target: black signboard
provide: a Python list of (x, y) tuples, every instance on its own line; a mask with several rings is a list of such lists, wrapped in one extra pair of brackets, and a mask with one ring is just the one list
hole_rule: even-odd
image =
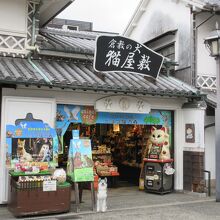
[(148, 75), (154, 78), (157, 78), (159, 72), (163, 62), (163, 56), (157, 53), (143, 45), (131, 39), (120, 36), (106, 36), (102, 35), (102, 36), (97, 37), (96, 44), (96, 48), (94, 62), (94, 69), (97, 71), (108, 72), (115, 71), (113, 72), (122, 71), (133, 72), (141, 74)]

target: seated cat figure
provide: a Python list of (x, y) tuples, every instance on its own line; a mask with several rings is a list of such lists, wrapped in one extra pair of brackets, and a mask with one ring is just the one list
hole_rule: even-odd
[(170, 159), (170, 151), (169, 146), (170, 148), (169, 141), (169, 134), (167, 133), (167, 129), (164, 127), (157, 129), (157, 128), (153, 126), (151, 129), (151, 134), (148, 143), (148, 153), (147, 157), (151, 159), (158, 159), (163, 160)]
[(21, 141), (23, 140), (18, 139), (17, 144), (17, 153), (19, 160), (25, 162), (29, 162), (33, 161), (32, 155), (31, 154), (26, 152), (25, 145), (25, 140)]

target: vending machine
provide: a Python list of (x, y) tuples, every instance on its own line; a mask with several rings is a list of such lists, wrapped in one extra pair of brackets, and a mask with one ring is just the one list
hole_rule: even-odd
[(170, 192), (172, 192), (173, 188), (173, 176), (174, 172), (173, 165), (173, 159), (161, 160), (153, 159), (149, 159), (145, 158), (144, 161), (144, 181), (145, 191), (148, 192), (153, 192), (163, 194)]

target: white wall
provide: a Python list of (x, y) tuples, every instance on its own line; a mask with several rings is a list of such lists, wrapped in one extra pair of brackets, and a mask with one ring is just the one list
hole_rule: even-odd
[(205, 144), (204, 143), (204, 123), (205, 111), (200, 109), (183, 109), (183, 115), (184, 121), (183, 119), (184, 127), (184, 142), (185, 140), (185, 124), (192, 124), (192, 122), (195, 126), (195, 143), (187, 143), (185, 142), (184, 146), (184, 150), (189, 151), (204, 151)]
[(10, 34), (11, 32), (21, 34), (26, 34), (26, 9), (27, 11), (26, 4), (26, 0), (0, 0), (0, 33), (4, 33), (4, 31), (6, 35), (8, 31)]
[[(208, 36), (210, 32), (214, 30), (215, 28), (216, 20), (220, 25), (220, 16), (215, 16), (209, 19), (209, 20), (200, 26), (197, 30), (197, 36), (198, 34), (197, 40), (198, 38), (197, 45), (197, 73), (200, 75), (212, 75), (216, 76), (216, 62), (214, 58), (209, 56), (209, 52), (208, 51), (205, 47), (204, 43), (204, 39)], [(197, 15), (196, 20), (197, 25), (201, 24), (204, 21), (212, 15), (209, 13), (204, 13), (200, 15)]]
[[(84, 105), (94, 105), (94, 104), (96, 100), (106, 96), (113, 95), (110, 93), (101, 93), (89, 91), (89, 96), (87, 92), (78, 91), (74, 91), (66, 89), (56, 89), (54, 88), (50, 89), (42, 87), (40, 89), (36, 87), (29, 88), (25, 87), (18, 86), (19, 89), (3, 89), (2, 93), (4, 97), (5, 96), (14, 96), (35, 97), (40, 97), (55, 98), (57, 103), (70, 104), (80, 104), (83, 102)], [(156, 109), (162, 106), (164, 110), (165, 109), (175, 109), (181, 107), (181, 105), (187, 100), (184, 98), (179, 98), (165, 97), (163, 98), (154, 96), (145, 96), (147, 95), (141, 96), (137, 96), (145, 100), (150, 103), (152, 108)]]
[[(206, 130), (205, 131), (205, 169), (209, 171), (211, 171), (211, 179), (215, 179), (216, 175), (215, 162), (215, 126), (204, 129)], [(205, 125), (207, 125), (215, 122), (215, 117), (213, 116), (206, 116), (205, 119)]]
[(6, 124), (15, 124), (15, 120), (25, 118), (26, 114), (30, 112), (33, 113), (34, 118), (38, 119), (42, 119), (46, 124), (47, 122), (50, 126), (54, 127), (55, 123), (56, 110), (56, 106), (55, 99), (31, 98), (17, 97), (7, 96), (3, 96), (2, 102), (1, 121), (1, 143), (0, 154), (1, 158), (0, 163), (0, 174), (1, 178), (0, 191), (0, 204), (8, 201), (8, 184), (9, 186), (8, 177), (8, 171), (5, 166), (6, 150)]
[(144, 43), (168, 31), (173, 30), (178, 30), (175, 40), (176, 61), (180, 62), (179, 63), (179, 68), (185, 67), (190, 65), (190, 49), (189, 51), (190, 45), (190, 8), (185, 6), (181, 1), (163, 0), (151, 0), (147, 5), (146, 10), (138, 22), (137, 26), (133, 30), (131, 34), (128, 37), (132, 38), (142, 43)]

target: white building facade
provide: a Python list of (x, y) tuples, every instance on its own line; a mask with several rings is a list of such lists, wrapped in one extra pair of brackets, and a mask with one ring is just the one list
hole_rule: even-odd
[[(140, 4), (129, 23), (124, 32), (125, 36), (138, 40), (153, 49), (164, 54), (173, 61), (173, 67), (171, 63), (172, 74), (176, 77), (202, 90), (207, 93), (207, 99), (206, 99), (208, 106), (205, 115), (205, 125), (202, 129), (204, 134), (204, 145), (198, 146), (192, 151), (204, 152), (204, 169), (211, 172), (211, 178), (214, 184), (215, 176), (215, 144), (214, 109), (216, 105), (216, 62), (210, 55), (204, 44), (204, 39), (208, 36), (210, 32), (216, 28), (216, 22), (220, 23), (220, 18), (219, 14), (220, 4), (218, 0), (212, 0), (208, 1), (202, 0), (183, 0), (179, 1), (173, 0), (169, 0), (165, 1), (161, 0), (149, 1), (151, 0), (142, 0)], [(184, 151), (190, 150), (185, 143)]]
[[(0, 168), (0, 174), (2, 178), (0, 186), (0, 203), (7, 203), (9, 190), (8, 171), (5, 165), (6, 153), (6, 125), (14, 123), (15, 119), (24, 118), (28, 112), (32, 112), (35, 118), (40, 118), (51, 126), (55, 127), (57, 104), (64, 104), (88, 106), (95, 106), (98, 100), (102, 98), (120, 96), (140, 98), (150, 105), (150, 109), (174, 111), (174, 161), (175, 172), (174, 185), (174, 190), (183, 190), (184, 181), (183, 176), (184, 160), (184, 151), (203, 153), (205, 148), (204, 139), (204, 120), (205, 108), (203, 101), (203, 94), (196, 89), (170, 76), (161, 75), (154, 83), (141, 76), (136, 76), (130, 73), (98, 73), (92, 70), (91, 60), (95, 46), (95, 36), (83, 34), (85, 41), (84, 47), (89, 46), (85, 51), (81, 48), (83, 41), (76, 43), (78, 37), (84, 38), (79, 34), (69, 31), (50, 31), (41, 29), (39, 35), (39, 29), (72, 1), (43, 1), (43, 5), (40, 1), (12, 0), (1, 0), (0, 5), (0, 51), (1, 117)], [(178, 35), (177, 29), (182, 28), (186, 34), (185, 28), (188, 24), (172, 22), (166, 27), (165, 23), (155, 28), (155, 32), (160, 35), (168, 31), (168, 36), (162, 37), (161, 47), (165, 42), (174, 43), (177, 56), (181, 61), (178, 68), (186, 69), (190, 62), (189, 57), (181, 59), (180, 45), (185, 43), (185, 39)], [(128, 36), (132, 38), (136, 35), (135, 39), (141, 42), (150, 41), (154, 36), (149, 27), (141, 30), (137, 25)], [(193, 143), (186, 142), (186, 124), (194, 124), (194, 133), (195, 139)], [(153, 6), (156, 1), (142, 1), (146, 8), (140, 8), (143, 15), (147, 12), (148, 7)], [(180, 7), (181, 15), (188, 14), (188, 8)], [(179, 6), (177, 2), (169, 1), (170, 7)], [(170, 12), (166, 9), (165, 19)], [(189, 51), (183, 48), (185, 52), (189, 56)], [(148, 33), (147, 37), (143, 37), (143, 33)], [(144, 21), (141, 26), (147, 27)], [(191, 43), (187, 40), (185, 46)], [(67, 46), (68, 53), (64, 51)], [(159, 27), (163, 27), (162, 33)], [(18, 21), (15, 26), (14, 20)], [(153, 14), (148, 18), (152, 19)], [(136, 29), (138, 34), (134, 33)]]

